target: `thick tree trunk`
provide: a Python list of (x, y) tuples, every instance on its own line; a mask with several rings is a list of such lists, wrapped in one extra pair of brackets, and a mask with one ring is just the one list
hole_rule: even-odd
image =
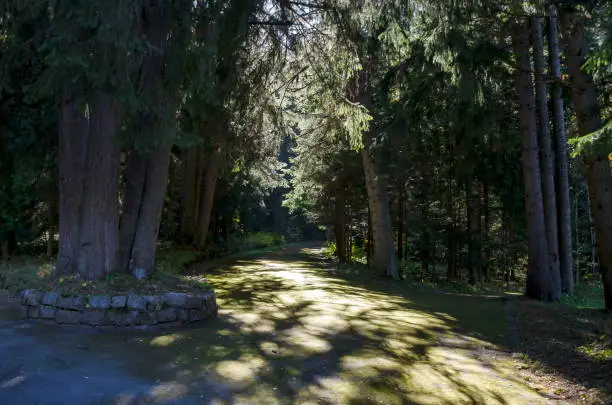
[[(584, 136), (601, 128), (602, 122), (599, 107), (597, 103), (596, 88), (591, 76), (582, 70), (582, 66), (585, 62), (587, 51), (587, 46), (584, 36), (583, 17), (574, 10), (563, 10), (560, 14), (566, 48), (567, 63), (572, 89), (572, 100), (577, 119), (579, 135)], [(583, 158), (590, 198), (590, 206), (596, 227), (597, 246), (604, 289), (605, 305), (607, 310), (612, 310), (612, 203), (612, 175), (607, 155), (599, 152), (589, 152)]]
[(535, 89), (538, 117), (538, 131), (541, 148), (543, 191), (543, 199), (550, 268), (551, 268), (551, 282), (555, 289), (561, 289), (561, 277), (559, 267), (559, 254), (557, 220), (557, 209), (555, 181), (554, 157), (550, 135), (548, 101), (548, 87), (545, 82), (545, 66), (544, 49), (542, 35), (541, 21), (539, 17), (533, 17), (531, 22), (536, 85)]
[(466, 198), (468, 234), (469, 280), (469, 284), (475, 284), (481, 281), (482, 271), (481, 272), (482, 252), (482, 231), (480, 199), (477, 186), (474, 181), (470, 179), (466, 185)]
[(551, 98), (553, 111), (553, 120), (556, 166), (556, 187), (559, 246), (559, 263), (562, 287), (562, 291), (568, 294), (573, 294), (574, 288), (572, 253), (572, 231), (571, 222), (568, 162), (563, 96), (563, 89), (561, 83), (561, 70), (559, 44), (557, 25), (556, 10), (554, 6), (550, 6), (549, 36), (548, 40), (551, 74), (558, 82), (552, 84)]
[(119, 122), (119, 106), (111, 97), (105, 94), (99, 93), (93, 99), (90, 112), (90, 133), (88, 141), (88, 150), (82, 206), (82, 214), (80, 224), (80, 246), (78, 267), (81, 277), (88, 280), (93, 280), (101, 277), (117, 269), (119, 238), (118, 189), (120, 152), (115, 137)]
[(364, 168), (368, 200), (372, 221), (372, 230), (374, 242), (374, 250), (373, 265), (374, 269), (382, 274), (398, 279), (399, 275), (395, 256), (392, 224), (389, 209), (389, 201), (385, 181), (379, 173), (374, 156), (375, 155), (371, 132), (364, 134), (364, 147), (361, 152), (362, 162)]
[(87, 145), (89, 137), (89, 120), (79, 109), (76, 99), (77, 95), (70, 89), (66, 89), (62, 95), (59, 106), (59, 139), (58, 146), (59, 188), (59, 241), (57, 262), (54, 272), (56, 276), (76, 272), (81, 242), (80, 237), (80, 229), (81, 209), (88, 149)]
[(530, 73), (531, 69), (529, 54), (529, 34), (524, 25), (514, 20), (513, 25), (513, 45), (517, 60), (517, 75), (516, 88), (519, 105), (519, 122), (522, 141), (522, 155), (528, 235), (528, 245), (529, 259), (526, 288), (526, 296), (542, 300), (558, 300), (560, 294), (551, 283), (550, 270), (543, 205), (540, 170), (536, 125), (534, 88)]

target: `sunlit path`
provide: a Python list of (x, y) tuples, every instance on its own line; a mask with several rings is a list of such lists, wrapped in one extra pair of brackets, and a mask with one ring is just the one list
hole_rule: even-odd
[[(497, 351), (491, 341), (503, 344), (504, 322), (502, 302), (498, 300), (428, 293), (399, 294), (383, 283), (369, 284), (366, 290), (357, 280), (349, 281), (334, 276), (313, 248), (288, 248), (284, 251), (240, 260), (219, 267), (208, 277), (218, 293), (221, 310), (217, 320), (195, 329), (157, 333), (93, 333), (80, 329), (81, 334), (50, 327), (18, 327), (11, 323), (0, 326), (0, 353), (4, 360), (9, 352), (14, 353), (9, 363), (20, 368), (10, 377), (5, 369), (0, 384), (0, 403), (23, 404), (41, 403), (112, 404), (168, 403), (177, 404), (536, 404), (548, 402), (514, 377), (508, 356)], [(58, 389), (61, 380), (67, 383), (70, 389)]]

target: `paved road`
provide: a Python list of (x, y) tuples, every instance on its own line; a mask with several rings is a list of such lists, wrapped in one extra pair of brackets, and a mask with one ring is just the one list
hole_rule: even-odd
[(363, 284), (358, 278), (340, 277), (322, 260), (314, 246), (305, 245), (222, 264), (208, 276), (218, 294), (221, 307), (218, 319), (186, 330), (168, 330), (157, 332), (97, 332), (90, 329), (51, 326), (17, 320), (0, 300), (0, 371), (0, 405), (104, 404), (123, 405), (148, 404), (466, 404), (539, 404), (548, 402), (514, 377), (511, 361), (489, 341), (503, 343), (503, 309), (501, 301), (418, 292), (403, 293), (385, 282)]

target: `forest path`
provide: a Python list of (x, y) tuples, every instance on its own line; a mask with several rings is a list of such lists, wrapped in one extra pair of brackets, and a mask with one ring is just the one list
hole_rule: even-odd
[[(416, 291), (403, 292), (392, 282), (335, 274), (315, 245), (296, 245), (274, 252), (220, 262), (207, 276), (217, 292), (220, 309), (218, 318), (193, 328), (152, 332), (97, 332), (84, 328), (67, 328), (12, 320), (0, 314), (0, 404), (23, 405), (78, 404), (267, 404), (541, 404), (550, 403), (515, 377), (510, 355), (498, 349), (505, 344), (505, 319), (503, 303), (500, 299)], [(190, 269), (198, 273), (206, 264)]]

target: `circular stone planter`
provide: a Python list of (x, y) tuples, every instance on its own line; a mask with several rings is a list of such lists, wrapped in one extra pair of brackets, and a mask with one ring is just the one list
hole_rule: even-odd
[(58, 292), (51, 291), (47, 292), (32, 290), (23, 290), (20, 295), (23, 316), (28, 319), (38, 319), (52, 321), (61, 324), (79, 324), (107, 328), (142, 328), (170, 326), (174, 326), (201, 321), (208, 318), (215, 317), (218, 309), (214, 291), (207, 291), (192, 293), (183, 293), (171, 292), (155, 295), (139, 295), (135, 294), (121, 295), (112, 295), (108, 294), (65, 296)]

